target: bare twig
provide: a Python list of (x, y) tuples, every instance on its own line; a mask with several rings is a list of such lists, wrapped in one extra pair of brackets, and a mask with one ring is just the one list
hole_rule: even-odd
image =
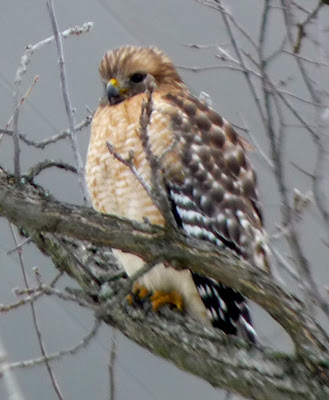
[(215, 9), (221, 13), (223, 21), (228, 35), (234, 50), (237, 58), (242, 68), (242, 71), (246, 79), (249, 89), (256, 104), (260, 116), (263, 123), (264, 127), (266, 127), (266, 123), (264, 114), (260, 100), (256, 91), (253, 83), (251, 79), (250, 73), (245, 63), (241, 52), (234, 35), (231, 27), (231, 23), (234, 23), (234, 19), (228, 11), (223, 6), (220, 1), (215, 0), (211, 3), (202, 1), (202, 3)]
[[(275, 50), (265, 59), (264, 60), (266, 64), (269, 64), (278, 58), (283, 53), (285, 45), (286, 45), (287, 39), (288, 38), (284, 37), (281, 43), (276, 50)], [(271, 9), (271, 5), (269, 4), (268, 8)]]
[(295, 188), (293, 192), (293, 210), (295, 214), (296, 219), (301, 220), (304, 212), (314, 201), (313, 195), (310, 191), (305, 194), (301, 193), (298, 189)]
[[(26, 47), (24, 55), (21, 57), (21, 61), (18, 69), (16, 73), (16, 78), (19, 84), (21, 83), (23, 77), (27, 70), (27, 67), (31, 60), (33, 53), (38, 50), (45, 45), (53, 42), (56, 36), (51, 36), (33, 45), (30, 45)], [(75, 26), (77, 27), (67, 29), (60, 34), (62, 38), (66, 38), (72, 35), (76, 35), (79, 36), (80, 34), (89, 32), (93, 26), (92, 22), (86, 22), (81, 27)]]
[(257, 151), (266, 163), (270, 168), (272, 171), (274, 167), (272, 160), (271, 162), (271, 160), (264, 151), (259, 144), (254, 136), (246, 125), (245, 121), (243, 120), (242, 116), (239, 117), (242, 119), (244, 126), (243, 130), (251, 141), (253, 146), (257, 149)]
[(41, 290), (44, 294), (49, 295), (54, 295), (61, 299), (62, 300), (72, 302), (77, 304), (83, 307), (93, 310), (97, 310), (97, 307), (92, 304), (93, 303), (88, 302), (84, 299), (75, 295), (73, 295), (69, 293), (65, 293), (62, 291), (45, 284), (42, 284), (37, 287), (33, 288), (21, 289), (16, 289), (15, 292), (19, 295), (33, 295), (40, 292)]
[[(201, 66), (186, 66), (178, 65), (177, 67), (184, 70), (188, 70), (196, 73), (203, 72), (209, 70), (227, 70), (234, 71), (239, 73), (243, 72), (247, 72), (252, 75), (258, 78), (258, 79), (262, 79), (260, 73), (253, 69), (246, 67), (241, 67), (233, 65), (223, 65)], [(291, 97), (303, 103), (314, 106), (318, 106), (322, 108), (328, 107), (327, 105), (318, 103), (312, 100), (307, 99), (300, 96), (295, 93), (280, 88), (282, 82), (274, 83), (267, 77), (265, 81), (269, 84), (268, 91), (272, 93), (279, 93), (284, 96)], [(301, 120), (297, 112), (294, 112), (294, 115), (300, 120)], [(313, 131), (313, 127), (309, 124), (307, 126), (311, 128), (311, 132)], [(293, 108), (289, 103), (288, 108)], [(306, 123), (304, 120), (304, 126)]]
[(63, 96), (65, 107), (69, 122), (70, 136), (71, 144), (78, 172), (78, 178), (82, 193), (84, 202), (86, 205), (90, 204), (89, 195), (85, 179), (84, 167), (80, 153), (77, 138), (75, 131), (75, 119), (72, 106), (70, 100), (65, 69), (63, 47), (61, 38), (58, 27), (53, 4), (53, 0), (48, 0), (47, 3), (48, 10), (53, 30), (56, 43), (60, 73), (61, 84)]
[(62, 238), (55, 234), (52, 234), (61, 245), (73, 260), (87, 275), (87, 276), (95, 282), (98, 287), (102, 284), (101, 280), (90, 270), (88, 266), (85, 265), (71, 252), (69, 247), (66, 244)]
[(3, 383), (8, 396), (7, 399), (10, 400), (24, 400), (25, 398), (21, 392), (21, 391), (13, 373), (10, 371), (9, 364), (3, 343), (0, 336), (0, 376)]
[[(33, 302), (30, 303), (32, 313), (32, 317), (39, 345), (42, 354), (46, 359), (46, 351), (45, 346), (43, 342), (42, 336), (38, 322), (35, 308)], [(50, 364), (46, 361), (45, 363), (52, 385), (59, 400), (64, 400), (59, 387), (57, 381)], [(22, 253), (22, 249), (19, 249), (18, 252), (19, 259), (23, 276), (25, 285), (28, 290), (29, 284), (27, 278), (23, 258)], [(18, 243), (12, 224), (10, 224), (11, 231), (16, 245), (18, 247)]]
[(45, 356), (39, 358), (23, 361), (15, 362), (8, 364), (7, 369), (11, 370), (13, 369), (31, 367), (46, 363), (60, 359), (65, 356), (69, 355), (73, 355), (77, 353), (81, 349), (87, 347), (91, 340), (96, 334), (98, 330), (101, 325), (101, 321), (99, 319), (95, 318), (94, 324), (90, 332), (85, 336), (81, 340), (78, 344), (70, 348)]
[[(19, 104), (19, 106), (23, 105), (26, 99), (31, 93), (34, 87), (38, 81), (40, 76), (36, 75), (32, 83), (25, 94), (21, 97)], [(5, 129), (8, 129), (13, 121), (13, 114), (8, 121), (5, 126)], [(1, 141), (2, 137), (2, 135), (0, 138)]]
[(273, 246), (271, 246), (271, 250), (273, 254), (276, 258), (278, 262), (279, 266), (280, 266), (286, 271), (298, 282), (300, 282), (300, 276), (297, 272), (288, 262), (277, 249)]
[[(28, 138), (26, 134), (20, 133), (19, 134), (19, 139), (24, 143), (29, 146), (31, 146), (40, 149), (44, 150), (43, 149), (50, 144), (53, 144), (57, 142), (70, 136), (70, 130), (68, 129), (47, 139), (38, 142), (32, 140)], [(89, 126), (91, 122), (92, 118), (89, 114), (82, 122), (76, 124), (75, 128), (75, 132), (82, 130), (85, 127)], [(9, 136), (13, 136), (13, 131), (6, 129), (4, 129), (0, 128), (0, 134), (8, 135)]]
[(241, 72), (243, 71), (243, 69), (239, 67), (232, 65), (223, 65), (213, 64), (215, 65), (201, 66), (197, 66), (199, 65), (194, 66), (190, 66), (176, 65), (177, 68), (194, 72), (202, 72), (211, 70), (215, 70), (226, 69)]
[(113, 145), (108, 141), (106, 141), (106, 144), (108, 149), (110, 153), (113, 157), (124, 165), (128, 167), (137, 180), (143, 187), (147, 193), (152, 199), (152, 193), (151, 186), (145, 181), (143, 177), (136, 168), (133, 161), (134, 155), (132, 149), (129, 153), (129, 154), (128, 158), (125, 158), (120, 155), (115, 149)]
[(152, 194), (151, 198), (163, 216), (167, 226), (177, 227), (176, 222), (172, 213), (168, 197), (163, 185), (162, 174), (161, 176), (160, 169), (161, 157), (164, 157), (167, 153), (167, 151), (171, 151), (171, 147), (177, 143), (172, 143), (164, 154), (157, 157), (152, 151), (148, 132), (148, 128), (153, 110), (153, 102), (152, 97), (155, 86), (154, 79), (148, 75), (146, 83), (146, 100), (143, 101), (140, 119), (140, 137), (145, 155), (147, 161), (151, 170), (151, 188)]
[(19, 79), (19, 75), (17, 72), (16, 77), (14, 83), (14, 92), (13, 96), (14, 100), (13, 123), (13, 132), (14, 154), (14, 169), (16, 185), (20, 183), (21, 166), (20, 168), (20, 147), (18, 130), (19, 108), (19, 104), (18, 100), (19, 94), (19, 86), (20, 84)]
[(153, 153), (151, 147), (147, 130), (149, 125), (153, 108), (152, 95), (154, 88), (154, 83), (150, 81), (151, 77), (148, 78), (146, 93), (146, 100), (143, 101), (140, 119), (140, 137), (144, 153), (151, 170), (150, 185), (142, 176), (134, 165), (134, 154), (131, 150), (127, 159), (118, 154), (113, 145), (108, 141), (106, 142), (108, 150), (113, 157), (129, 168), (132, 173), (153, 201), (154, 204), (162, 214), (166, 223), (170, 226), (176, 226), (175, 220), (172, 214), (167, 194), (163, 186), (162, 178), (160, 172), (160, 166), (162, 159), (166, 156), (168, 152), (172, 150), (177, 144), (175, 140), (171, 144), (166, 151), (158, 157)]
[[(304, 82), (314, 102), (319, 103), (320, 105), (321, 102), (319, 97), (315, 89), (312, 84), (312, 80), (310, 79), (302, 62), (301, 58), (297, 57), (295, 57), (296, 62), (299, 69)], [(286, 28), (287, 33), (290, 45), (292, 46), (293, 44), (293, 36), (291, 30), (291, 17), (289, 5), (287, 4), (286, 0), (281, 0), (281, 2), (283, 6), (283, 14), (285, 22)], [(318, 140), (318, 135), (314, 136), (314, 140)]]
[(42, 291), (38, 290), (33, 294), (31, 294), (18, 301), (17, 302), (5, 305), (0, 304), (0, 313), (5, 313), (15, 309), (21, 306), (35, 301), (36, 299), (44, 294)]
[(259, 60), (261, 68), (261, 73), (263, 78), (262, 83), (262, 87), (264, 98), (267, 126), (267, 134), (269, 138), (271, 147), (271, 153), (273, 161), (275, 177), (278, 184), (282, 202), (284, 207), (284, 214), (289, 227), (287, 237), (288, 241), (301, 275), (300, 281), (307, 295), (305, 299), (310, 310), (312, 306), (313, 291), (310, 286), (309, 275), (309, 264), (300, 245), (299, 236), (295, 225), (295, 221), (289, 201), (286, 181), (283, 169), (282, 155), (284, 148), (283, 142), (284, 134), (284, 117), (280, 107), (275, 96), (273, 99), (279, 119), (279, 131), (276, 138), (274, 129), (275, 125), (270, 96), (268, 90), (268, 84), (269, 80), (267, 76), (266, 64), (264, 60), (264, 39), (267, 27), (268, 8), (269, 2), (266, 0), (263, 14), (259, 44)]
[(29, 237), (27, 238), (26, 238), (19, 244), (12, 249), (7, 252), (7, 255), (9, 255), (16, 251), (16, 250), (20, 249), (26, 244), (30, 243), (33, 240)]
[(31, 181), (32, 180), (44, 170), (46, 169), (55, 167), (67, 171), (69, 171), (76, 174), (77, 172), (76, 168), (68, 164), (61, 161), (48, 160), (44, 160), (42, 161), (37, 163), (37, 164), (30, 168), (26, 176), (27, 179)]
[[(47, 44), (53, 41), (55, 37), (50, 37), (32, 46), (27, 46), (24, 54), (21, 58), (20, 64), (16, 72), (14, 83), (13, 104), (13, 130), (14, 152), (14, 157), (15, 179), (18, 185), (20, 178), (20, 154), (19, 137), (18, 130), (19, 108), (20, 104), (19, 97), (19, 90), (23, 77), (26, 72), (28, 64), (30, 63), (33, 52), (40, 48), (45, 44)], [(66, 37), (73, 34), (79, 34), (84, 32), (88, 32), (92, 26), (91, 22), (84, 24), (80, 29), (79, 27), (71, 28), (66, 31), (62, 33), (62, 37)]]
[(311, 20), (315, 18), (322, 7), (325, 4), (323, 0), (319, 0), (319, 1), (317, 5), (312, 12), (308, 13), (306, 19), (301, 23), (297, 24), (297, 35), (295, 44), (293, 48), (294, 53), (298, 54), (300, 51), (302, 43), (303, 38), (306, 37), (305, 29), (308, 24), (309, 24)]
[(290, 55), (294, 57), (295, 58), (297, 57), (306, 62), (315, 65), (319, 65), (322, 67), (329, 67), (329, 63), (326, 63), (322, 61), (318, 61), (310, 58), (303, 55), (303, 56), (299, 54), (296, 54), (286, 49), (282, 49), (282, 52)]
[[(329, 212), (327, 202), (327, 198), (323, 192), (323, 187), (326, 187), (325, 173), (327, 162), (326, 160), (328, 152), (328, 142), (326, 134), (321, 134), (321, 116), (319, 104), (321, 104), (321, 98), (314, 82), (306, 70), (303, 61), (300, 57), (295, 57), (295, 59), (304, 83), (313, 101), (317, 103), (314, 107), (316, 119), (318, 126), (316, 127), (317, 131), (310, 129), (309, 125), (307, 129), (317, 147), (317, 153), (315, 170), (313, 176), (313, 184), (314, 198), (329, 232)], [(329, 306), (318, 287), (313, 277), (309, 264), (306, 259), (302, 254), (302, 251), (299, 236), (295, 227), (294, 216), (291, 215), (289, 220), (290, 230), (289, 238), (291, 247), (295, 256), (298, 261), (299, 270), (302, 275), (302, 281), (304, 286), (308, 288), (308, 294), (311, 299), (316, 301), (329, 319)], [(283, 7), (283, 12), (288, 38), (291, 46), (293, 46), (293, 36), (291, 30), (291, 12), (289, 3), (285, 0), (281, 0)], [(315, 10), (316, 12), (309, 13), (305, 21), (308, 23), (318, 12), (321, 6)]]
[(290, 162), (291, 165), (293, 166), (299, 171), (306, 176), (312, 179), (314, 179), (314, 175), (304, 169), (295, 163), (294, 162)]
[(226, 400), (230, 400), (232, 397), (232, 393), (230, 392), (226, 392), (225, 399)]
[(111, 346), (110, 357), (108, 369), (109, 369), (109, 380), (110, 394), (109, 399), (111, 400), (115, 400), (115, 365), (117, 352), (116, 335), (116, 330), (112, 328)]
[(14, 91), (13, 96), (14, 104), (13, 115), (10, 119), (6, 125), (6, 129), (13, 119), (13, 131), (14, 153), (14, 167), (16, 184), (20, 184), (20, 176), (21, 172), (20, 163), (20, 148), (18, 128), (19, 110), (25, 99), (30, 93), (34, 85), (37, 82), (38, 78), (37, 76), (31, 86), (19, 102), (19, 90), (21, 83), (23, 74), (26, 72), (26, 68), (28, 55), (27, 50), (25, 54), (22, 58), (20, 66), (16, 72), (14, 83)]
[[(29, 293), (27, 296), (20, 300), (15, 303), (4, 305), (0, 304), (0, 313), (4, 313), (10, 311), (19, 307), (26, 304), (34, 302), (34, 301), (46, 293), (46, 292), (38, 287), (32, 291), (28, 289), (23, 290), (24, 294), (28, 292)], [(54, 287), (54, 286), (59, 279), (63, 274), (62, 273), (58, 273), (52, 281), (50, 282), (49, 287)], [(19, 288), (18, 290), (17, 287), (14, 291), (17, 296), (21, 293)], [(13, 250), (18, 250), (20, 246), (16, 246), (18, 247)]]

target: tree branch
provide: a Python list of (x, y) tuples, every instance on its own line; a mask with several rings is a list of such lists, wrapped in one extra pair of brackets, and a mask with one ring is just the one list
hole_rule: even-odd
[(219, 280), (253, 300), (271, 314), (283, 327), (294, 341), (298, 355), (306, 359), (313, 358), (317, 360), (329, 356), (329, 342), (327, 336), (320, 326), (308, 315), (303, 310), (303, 303), (276, 284), (270, 276), (253, 266), (238, 259), (228, 252), (222, 252), (206, 242), (185, 237), (183, 233), (175, 231), (167, 235), (165, 229), (147, 224), (143, 224), (108, 215), (103, 215), (90, 209), (66, 204), (61, 204), (45, 193), (40, 188), (26, 185), (21, 189), (15, 187), (12, 177), (0, 169), (0, 215), (28, 231), (49, 232), (65, 235), (92, 242), (96, 245), (110, 246), (139, 256), (148, 262), (160, 257), (168, 261), (178, 269), (189, 268), (193, 271)]
[(218, 331), (198, 326), (187, 317), (170, 313), (170, 320), (153, 313), (146, 314), (141, 310), (123, 306), (119, 300), (122, 292), (98, 305), (98, 317), (115, 327), (137, 343), (166, 359), (170, 360), (180, 368), (188, 371), (206, 380), (213, 385), (227, 389), (255, 399), (326, 399), (329, 393), (328, 384), (329, 369), (326, 362), (329, 352), (328, 338), (322, 329), (303, 309), (303, 304), (276, 284), (267, 274), (227, 253), (219, 251), (208, 243), (188, 238), (178, 231), (170, 231), (170, 237), (163, 228), (98, 213), (90, 209), (59, 203), (37, 186), (27, 184), (19, 189), (15, 186), (13, 177), (0, 168), (0, 214), (27, 231), (39, 248), (51, 256), (56, 266), (67, 271), (76, 278), (81, 286), (88, 290), (99, 290), (86, 274), (73, 264), (71, 255), (64, 249), (52, 242), (53, 234), (40, 234), (40, 232), (49, 232), (89, 241), (97, 245), (105, 245), (124, 250), (140, 256), (147, 262), (162, 256), (177, 268), (189, 267), (193, 271), (204, 274), (219, 280), (255, 301), (271, 314), (286, 330), (294, 342), (297, 350), (297, 356), (277, 355), (264, 348), (250, 348), (236, 338), (227, 336)]
[(56, 17), (52, 0), (48, 0), (47, 5), (56, 44), (58, 56), (58, 61), (60, 73), (60, 77), (63, 96), (64, 103), (69, 122), (70, 137), (71, 145), (72, 149), (77, 168), (78, 174), (78, 180), (82, 193), (85, 206), (90, 204), (89, 198), (89, 194), (86, 183), (85, 178), (85, 173), (84, 166), (80, 152), (77, 138), (75, 130), (75, 119), (72, 106), (70, 100), (65, 67), (62, 40), (58, 27)]

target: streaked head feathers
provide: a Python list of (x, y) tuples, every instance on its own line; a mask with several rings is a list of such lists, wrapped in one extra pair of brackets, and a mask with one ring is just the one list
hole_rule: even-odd
[[(176, 70), (172, 62), (168, 56), (158, 49), (154, 47), (146, 47), (124, 46), (107, 52), (102, 59), (99, 69), (100, 74), (106, 86), (110, 80), (114, 79), (118, 81), (120, 87), (124, 87), (130, 90), (135, 86), (131, 79), (135, 74), (150, 75), (153, 77), (158, 90), (165, 89), (170, 86), (171, 91), (174, 87), (178, 90), (185, 89), (182, 79)], [(145, 88), (141, 84), (137, 93), (144, 92)], [(136, 94), (136, 90), (132, 92), (130, 95)], [(124, 97), (129, 97), (128, 95)]]

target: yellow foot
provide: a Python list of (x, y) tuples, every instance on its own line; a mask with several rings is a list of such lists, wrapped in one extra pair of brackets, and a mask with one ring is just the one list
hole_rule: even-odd
[(175, 291), (168, 292), (160, 291), (155, 291), (151, 297), (152, 311), (156, 311), (161, 307), (165, 305), (172, 305), (176, 307), (179, 311), (183, 311), (183, 300), (182, 296), (179, 292)]
[(145, 301), (146, 299), (150, 298), (151, 305), (153, 311), (158, 311), (162, 306), (166, 305), (175, 306), (179, 311), (183, 311), (184, 305), (182, 295), (176, 291), (167, 292), (163, 291), (154, 291), (152, 295), (148, 289), (141, 285), (136, 281), (133, 286), (132, 291), (126, 298), (129, 304), (132, 305), (141, 301)]
[(135, 282), (133, 286), (132, 291), (126, 298), (129, 304), (132, 305), (137, 301), (141, 301), (145, 300), (149, 295), (150, 297), (150, 292), (143, 286), (142, 286), (137, 282)]

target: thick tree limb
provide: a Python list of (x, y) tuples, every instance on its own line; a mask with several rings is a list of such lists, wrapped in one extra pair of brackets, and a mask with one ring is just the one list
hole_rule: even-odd
[[(220, 342), (227, 344), (228, 338), (222, 339), (223, 335), (210, 333), (203, 330), (191, 336), (187, 325), (180, 328), (181, 323), (169, 323), (168, 330), (164, 328), (162, 319), (154, 325), (155, 317), (149, 322), (143, 317), (127, 314), (120, 304), (111, 304), (99, 315), (135, 341), (174, 362), (182, 368), (201, 376), (214, 385), (233, 389), (244, 395), (262, 399), (276, 398), (257, 394), (261, 389), (256, 380), (262, 376), (282, 393), (288, 393), (287, 385), (295, 386), (301, 391), (311, 394), (309, 385), (319, 385), (318, 398), (321, 393), (328, 395), (326, 384), (328, 375), (329, 341), (325, 332), (304, 310), (302, 303), (275, 283), (267, 274), (227, 253), (220, 251), (207, 243), (185, 237), (183, 233), (173, 230), (169, 232), (160, 227), (142, 224), (106, 215), (102, 215), (89, 209), (60, 203), (44, 193), (40, 188), (27, 185), (19, 187), (15, 186), (13, 177), (0, 169), (0, 215), (30, 232), (49, 232), (89, 241), (97, 245), (104, 245), (128, 251), (142, 257), (148, 262), (158, 257), (166, 259), (178, 268), (188, 267), (196, 272), (208, 275), (239, 291), (260, 305), (280, 323), (295, 343), (297, 360), (288, 356), (275, 361), (265, 352), (256, 349), (246, 350), (229, 346), (229, 350), (221, 349)], [(60, 264), (65, 264), (63, 256), (56, 258), (56, 247), (41, 241), (38, 245), (54, 258), (55, 264), (60, 258)], [(294, 393), (287, 395), (286, 399), (311, 398), (299, 393), (296, 397), (296, 387)], [(293, 362), (293, 370), (302, 369), (291, 377), (289, 370)], [(321, 374), (322, 384), (316, 382), (315, 376)], [(247, 364), (258, 359), (257, 368)], [(301, 375), (307, 378), (303, 384), (299, 381)], [(270, 379), (264, 371), (272, 370)], [(211, 335), (215, 335), (215, 347)], [(37, 233), (31, 236), (36, 241)], [(227, 355), (227, 364), (223, 362)], [(259, 367), (264, 362), (265, 368)], [(241, 383), (237, 386), (236, 378)], [(274, 380), (279, 378), (280, 384)], [(84, 277), (86, 283), (89, 277)]]
[[(214, 386), (223, 388), (257, 400), (316, 399), (327, 398), (329, 389), (319, 379), (319, 371), (311, 372), (302, 361), (292, 356), (270, 352), (266, 349), (250, 348), (239, 339), (227, 336), (218, 331), (200, 327), (186, 317), (172, 312), (166, 319), (154, 313), (145, 314), (142, 310), (123, 306), (120, 300), (127, 284), (117, 295), (100, 305), (97, 311), (97, 316), (109, 324), (115, 327), (128, 337), (153, 353), (172, 362), (180, 368), (204, 379)], [(79, 280), (79, 268), (73, 264), (71, 254), (64, 248), (57, 245), (56, 241), (51, 241), (52, 234), (40, 234), (35, 236), (36, 244), (45, 252), (52, 255), (55, 264), (60, 270), (64, 269)], [(79, 256), (84, 250), (85, 244), (73, 239), (70, 244)], [(95, 258), (100, 257), (93, 247), (84, 252), (91, 252)], [(112, 264), (111, 254), (109, 259), (103, 258), (104, 264)], [(96, 309), (93, 303), (91, 309)], [(98, 259), (95, 264), (100, 265)]]
[(243, 345), (239, 346), (238, 341), (219, 333), (196, 328), (194, 324), (182, 320), (174, 321), (170, 317), (170, 322), (155, 315), (146, 316), (139, 311), (125, 310), (118, 305), (112, 307), (106, 307), (106, 313), (100, 315), (104, 320), (117, 328), (132, 340), (162, 357), (171, 361), (181, 369), (185, 370), (208, 381), (211, 385), (233, 391), (248, 398), (263, 400), (292, 399), (326, 399), (329, 394), (328, 387), (322, 386), (311, 372), (306, 369), (304, 364), (291, 357), (287, 357), (282, 354), (276, 354), (256, 349), (246, 349)]

